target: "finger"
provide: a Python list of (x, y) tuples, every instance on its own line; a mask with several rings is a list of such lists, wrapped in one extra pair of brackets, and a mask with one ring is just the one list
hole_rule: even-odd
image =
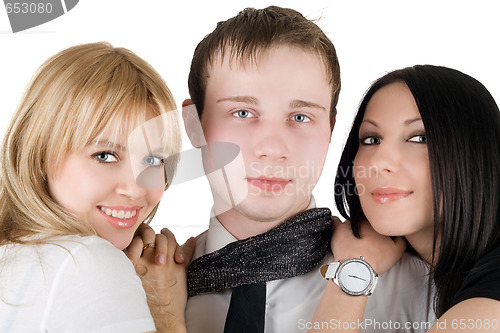
[(134, 266), (136, 265), (138, 261), (142, 254), (143, 244), (142, 238), (139, 236), (135, 236), (130, 244), (127, 248), (125, 252), (128, 258), (130, 259)]
[(142, 222), (139, 226), (137, 230), (136, 231), (136, 235), (141, 235), (145, 228), (146, 229), (151, 227), (146, 223)]
[(156, 245), (155, 250), (155, 255), (154, 262), (159, 265), (165, 264), (168, 252), (168, 240), (166, 236), (162, 234), (157, 234), (155, 240)]
[(175, 253), (176, 249), (176, 248), (178, 245), (174, 234), (167, 228), (163, 228), (160, 233), (167, 237), (168, 243), (168, 253)]
[(175, 252), (174, 257), (175, 262), (179, 264), (183, 264), (185, 261), (185, 257), (184, 255), (182, 246), (177, 245), (176, 248)]
[(155, 243), (156, 234), (155, 232), (150, 226), (143, 223), (140, 227), (139, 230), (139, 234), (142, 239), (144, 244)]
[(174, 255), (174, 259), (176, 263), (181, 264), (185, 262), (185, 256), (182, 247), (179, 246), (176, 241), (175, 236), (168, 228), (165, 228), (161, 230), (161, 234), (165, 235), (170, 242), (173, 249), (173, 244), (175, 244)]
[(144, 244), (142, 251), (141, 259), (143, 259), (147, 262), (150, 263), (154, 263), (155, 261), (155, 256), (156, 250), (155, 252), (156, 245), (155, 241), (153, 242)]
[(191, 262), (196, 246), (196, 240), (194, 237), (190, 237), (182, 246), (182, 251), (184, 255), (184, 260), (185, 258), (184, 265), (187, 267)]

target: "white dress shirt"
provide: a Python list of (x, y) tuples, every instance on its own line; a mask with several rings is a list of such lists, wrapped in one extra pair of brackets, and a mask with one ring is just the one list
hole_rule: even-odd
[[(364, 332), (425, 332), (436, 320), (432, 310), (432, 293), (428, 285), (428, 265), (421, 260), (409, 254), (405, 254), (396, 265), (380, 277), (375, 291), (368, 299), (364, 321), (356, 324), (360, 326)], [(330, 251), (319, 266), (307, 274), (291, 278), (266, 282), (266, 308), (265, 333), (284, 333), (305, 332), (316, 325), (333, 328), (344, 324), (333, 321), (322, 323), (313, 323), (311, 320), (325, 288), (327, 281), (319, 274), (319, 267), (335, 261)], [(231, 288), (220, 292), (202, 294), (189, 298), (186, 310), (187, 333), (222, 333), (231, 297)], [(216, 217), (211, 217), (209, 225), (209, 229), (198, 236), (194, 258), (213, 252), (237, 240), (222, 225)], [(308, 209), (315, 206), (313, 199)]]

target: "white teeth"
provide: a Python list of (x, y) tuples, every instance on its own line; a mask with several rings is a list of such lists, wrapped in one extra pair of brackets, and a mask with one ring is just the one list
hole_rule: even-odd
[(137, 213), (137, 211), (135, 210), (129, 211), (131, 210), (124, 211), (126, 210), (112, 210), (108, 208), (101, 207), (100, 209), (107, 215), (117, 218), (122, 219), (128, 219), (134, 217)]

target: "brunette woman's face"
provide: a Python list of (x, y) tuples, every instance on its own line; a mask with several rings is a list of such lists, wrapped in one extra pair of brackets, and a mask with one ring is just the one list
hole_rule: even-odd
[(404, 82), (396, 82), (383, 87), (374, 94), (368, 104), (359, 131), (359, 148), (354, 161), (355, 180), (363, 212), (376, 231), (385, 235), (415, 237), (433, 237), (433, 205), (430, 169), (425, 130), (420, 114), (412, 94)]
[[(159, 180), (160, 184), (153, 189), (143, 188), (144, 184), (138, 183), (138, 168), (149, 169), (158, 175), (164, 175), (163, 168), (163, 158), (159, 153), (152, 154), (150, 149), (142, 154), (141, 161), (137, 159), (140, 150), (130, 144), (141, 140), (130, 140), (128, 132), (117, 135), (113, 128), (108, 128), (100, 135), (99, 140), (95, 140), (86, 146), (82, 151), (67, 153), (56, 172), (49, 173), (48, 178), (49, 192), (56, 202), (85, 222), (91, 225), (99, 236), (109, 241), (120, 250), (127, 247), (131, 241), (135, 232), (140, 224), (152, 211), (162, 197), (164, 190), (164, 178)], [(157, 135), (148, 135), (147, 145), (154, 145), (154, 139)]]

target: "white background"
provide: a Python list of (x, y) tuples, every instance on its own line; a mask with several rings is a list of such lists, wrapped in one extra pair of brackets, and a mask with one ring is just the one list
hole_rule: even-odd
[[(342, 90), (338, 107), (339, 112), (325, 169), (314, 194), (318, 205), (329, 207), (335, 212), (333, 197), (334, 174), (343, 143), (359, 101), (372, 81), (393, 69), (420, 64), (442, 65), (458, 69), (478, 79), (488, 88), (499, 104), (500, 100), (500, 47), (499, 42), (500, 24), (497, 1), (439, 1), (329, 0), (221, 1), (199, 0), (195, 1), (147, 0), (80, 0), (77, 6), (66, 14), (52, 21), (24, 32), (12, 34), (5, 9), (0, 7), (0, 133), (4, 133), (7, 124), (32, 74), (45, 59), (59, 51), (74, 44), (107, 40), (116, 46), (127, 47), (149, 62), (162, 74), (174, 95), (179, 106), (188, 95), (187, 78), (192, 54), (196, 45), (205, 35), (213, 30), (217, 22), (233, 16), (246, 7), (260, 8), (272, 5), (295, 8), (311, 20), (321, 18), (318, 24), (335, 44), (340, 61), (342, 77)], [(207, 181), (201, 178), (191, 182), (174, 186), (166, 192), (153, 226), (158, 230), (165, 226), (172, 228), (180, 243), (207, 228), (212, 201)], [(184, 149), (191, 148), (189, 141), (185, 138)]]

